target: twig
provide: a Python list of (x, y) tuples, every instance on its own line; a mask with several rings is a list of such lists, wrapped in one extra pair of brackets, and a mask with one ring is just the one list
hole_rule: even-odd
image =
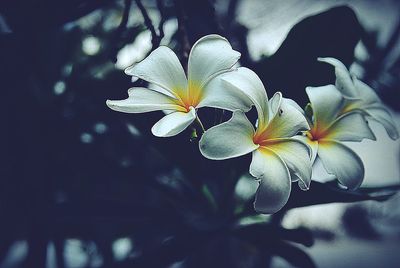
[(158, 28), (159, 34), (159, 39), (161, 40), (164, 36), (164, 32), (163, 27), (166, 20), (164, 9), (163, 0), (157, 0), (157, 7), (159, 11), (160, 15), (160, 20)]
[(120, 36), (125, 29), (127, 25), (129, 17), (129, 13), (131, 6), (131, 0), (124, 0), (124, 9), (122, 18), (120, 23), (116, 31), (117, 35)]
[[(183, 6), (181, 0), (175, 0), (175, 6), (177, 11), (178, 29), (178, 34), (180, 38), (181, 48), (181, 55), (183, 63), (186, 64), (187, 62), (188, 57), (190, 49), (190, 43), (187, 35), (186, 26), (186, 22), (187, 18), (184, 12)], [(183, 66), (186, 67), (188, 66)]]
[(232, 22), (235, 20), (236, 12), (238, 4), (238, 0), (231, 0), (229, 3), (226, 16), (226, 24), (225, 26), (228, 31), (230, 31), (230, 29), (232, 26)]
[(137, 6), (140, 10), (144, 19), (144, 23), (146, 27), (150, 30), (152, 37), (152, 50), (153, 50), (160, 45), (161, 40), (157, 34), (153, 24), (148, 14), (141, 1), (139, 0), (135, 0)]
[[(131, 1), (133, 0), (124, 0), (124, 9), (121, 21), (118, 27), (115, 32), (115, 40), (120, 40), (122, 35), (126, 29), (127, 24), (129, 19), (129, 14), (131, 6)], [(113, 57), (113, 61), (116, 62), (117, 60), (117, 56), (116, 58), (117, 51), (121, 48), (118, 46), (118, 42), (116, 42), (115, 41), (116, 45), (114, 48), (112, 55), (114, 55)]]

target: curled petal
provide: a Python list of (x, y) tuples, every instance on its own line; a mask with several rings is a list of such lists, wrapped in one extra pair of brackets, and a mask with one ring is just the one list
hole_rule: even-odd
[(395, 140), (399, 138), (399, 133), (390, 113), (384, 108), (376, 108), (373, 107), (366, 109), (366, 111), (371, 118), (376, 121), (383, 125), (387, 133), (392, 140)]
[(221, 79), (227, 74), (223, 74), (214, 78), (208, 83), (203, 87), (202, 91), (203, 97), (200, 102), (197, 106), (197, 108), (206, 107), (211, 107), (223, 109), (231, 111), (238, 110), (247, 111), (251, 109), (252, 104), (251, 100), (240, 90), (235, 87), (230, 86), (224, 81)]
[(284, 102), (288, 105), (290, 105), (296, 109), (301, 113), (304, 115), (305, 115), (305, 113), (303, 109), (293, 100), (288, 98), (284, 98), (284, 97), (282, 98)]
[(281, 93), (277, 92), (272, 99), (280, 99), (272, 106), (277, 106), (276, 112), (270, 112), (274, 115), (263, 132), (262, 137), (268, 137), (268, 139), (280, 138), (291, 137), (297, 134), (298, 132), (310, 129), (308, 122), (303, 113), (299, 109), (292, 105), (292, 103), (281, 97)]
[(154, 50), (150, 55), (140, 62), (126, 69), (124, 73), (137, 77), (146, 81), (157, 85), (163, 88), (169, 92), (174, 96), (184, 96), (181, 94), (186, 94), (187, 90), (187, 80), (183, 68), (174, 52), (166, 46), (161, 46)]
[(319, 142), (318, 155), (324, 167), (329, 174), (335, 175), (341, 184), (352, 190), (358, 188), (361, 184), (363, 180), (364, 176), (364, 167), (362, 162), (360, 158), (356, 153), (346, 146), (339, 142), (331, 140), (320, 140)]
[(227, 85), (233, 87), (242, 91), (245, 95), (249, 97), (256, 107), (258, 114), (258, 121), (260, 125), (265, 125), (268, 121), (268, 98), (264, 86), (262, 82), (255, 72), (245, 67), (241, 67), (236, 70), (225, 74), (222, 79), (227, 82)]
[(167, 115), (160, 119), (152, 128), (152, 132), (155, 136), (162, 137), (167, 137), (174, 136), (178, 134), (184, 130), (194, 121), (196, 117), (196, 113), (195, 108), (191, 107), (189, 112), (174, 112)]
[(369, 127), (367, 122), (362, 114), (355, 112), (351, 112), (345, 114), (337, 119), (335, 121), (327, 131), (326, 139), (329, 139), (341, 141), (361, 141), (365, 138), (373, 140), (377, 140), (375, 136)]
[[(355, 86), (358, 90), (359, 95), (358, 97), (362, 100), (360, 103), (361, 106), (365, 106), (376, 105), (376, 104), (381, 105), (381, 101), (380, 99), (374, 90), (369, 86), (360, 80), (353, 76), (353, 81)], [(361, 108), (363, 107), (358, 107)]]
[(360, 95), (361, 101), (355, 101), (350, 103), (350, 107), (355, 110), (361, 110), (368, 114), (370, 117), (383, 125), (391, 139), (395, 140), (399, 138), (399, 134), (397, 129), (390, 114), (386, 109), (378, 96), (374, 90), (366, 84), (355, 77), (353, 79), (355, 85), (359, 91), (361, 96)]
[(258, 146), (253, 143), (254, 129), (252, 125), (248, 120), (243, 112), (239, 111), (235, 111), (231, 119), (226, 122), (208, 129), (203, 135), (199, 143), (199, 147), (202, 154), (207, 158), (215, 160), (220, 160), (232, 158), (247, 154), (258, 148)]
[(327, 86), (315, 87), (307, 87), (306, 92), (310, 100), (313, 112), (313, 116), (314, 126), (319, 131), (323, 131), (329, 127), (331, 123), (335, 120), (342, 108), (344, 101), (342, 94), (337, 90), (335, 86), (331, 85), (325, 85)]
[(297, 139), (308, 145), (311, 150), (311, 161), (312, 165), (314, 163), (317, 156), (318, 148), (318, 141), (315, 141), (310, 139), (306, 136), (301, 135), (297, 135), (292, 138)]
[(176, 100), (170, 97), (158, 92), (149, 89), (143, 88), (132, 88), (128, 90), (129, 97), (124, 100), (107, 100), (106, 104), (110, 108), (116, 111), (128, 113), (141, 113), (154, 111), (161, 110), (175, 110), (180, 111), (184, 108), (176, 104)]
[(201, 88), (217, 74), (232, 68), (235, 63), (240, 59), (240, 52), (233, 50), (228, 40), (216, 34), (212, 34), (200, 38), (193, 46), (190, 53), (188, 63), (188, 72), (189, 88), (192, 88), (192, 82), (197, 87)]
[(335, 69), (336, 80), (335, 84), (336, 86), (343, 95), (349, 97), (358, 97), (358, 91), (354, 84), (353, 83), (351, 76), (348, 70), (344, 64), (340, 61), (334, 58), (326, 57), (328, 58), (318, 58), (319, 61), (327, 63), (332, 65)]
[(274, 213), (278, 211), (287, 203), (291, 189), (291, 180), (289, 171), (283, 160), (274, 152), (264, 148), (260, 148), (254, 151), (252, 161), (250, 167), (250, 174), (255, 177), (260, 179), (260, 183), (256, 193), (254, 207), (257, 212), (268, 214)]
[(309, 189), (310, 184), (311, 180), (312, 167), (311, 158), (311, 150), (308, 145), (297, 139), (287, 139), (277, 139), (270, 142), (267, 146), (268, 149), (271, 150), (281, 157), (287, 166), (290, 172), (300, 179), (302, 183), (303, 189)]
[(281, 104), (283, 98), (281, 92), (276, 92), (268, 102), (269, 106), (269, 118), (271, 119), (275, 116), (278, 111)]
[(268, 101), (269, 103), (269, 111), (270, 109), (269, 117), (272, 118), (273, 118), (278, 111), (279, 107), (282, 102), (284, 102), (285, 105), (290, 105), (299, 111), (300, 113), (305, 114), (304, 110), (293, 100), (288, 98), (285, 98), (283, 97), (281, 92), (276, 92), (272, 98)]

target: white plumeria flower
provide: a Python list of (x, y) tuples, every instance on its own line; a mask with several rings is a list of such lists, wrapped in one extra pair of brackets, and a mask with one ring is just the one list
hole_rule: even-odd
[(379, 122), (383, 125), (391, 139), (395, 140), (399, 138), (399, 134), (393, 121), (391, 115), (387, 110), (373, 89), (363, 82), (358, 79), (354, 76), (351, 76), (348, 70), (344, 64), (335, 58), (318, 58), (319, 61), (333, 65), (335, 69), (336, 79), (336, 86), (345, 97), (345, 102), (341, 114), (351, 111), (357, 110), (363, 112), (368, 117)]
[(258, 112), (258, 122), (256, 130), (242, 111), (235, 111), (229, 121), (213, 127), (206, 131), (202, 137), (199, 144), (201, 153), (209, 159), (220, 160), (241, 156), (252, 152), (252, 161), (250, 165), (250, 174), (260, 180), (260, 184), (256, 194), (254, 205), (256, 211), (263, 213), (274, 213), (281, 209), (287, 202), (290, 194), (292, 181), (299, 181), (299, 185), (305, 190), (309, 187), (311, 176), (310, 150), (306, 144), (292, 137), (300, 131), (310, 129), (307, 121), (297, 104), (287, 99), (282, 98), (281, 93), (277, 93), (269, 101), (264, 87), (258, 76), (251, 70), (241, 67), (236, 71), (226, 74), (223, 78), (225, 85), (231, 89), (237, 88), (243, 91), (253, 102)]
[(128, 93), (129, 97), (124, 100), (107, 100), (107, 105), (114, 110), (129, 113), (141, 113), (162, 110), (170, 112), (155, 124), (152, 128), (152, 132), (155, 136), (166, 137), (177, 135), (193, 123), (196, 118), (196, 109), (207, 106), (224, 109), (232, 111), (238, 109), (247, 110), (251, 107), (251, 103), (243, 93), (234, 89), (229, 92), (225, 91), (221, 83), (220, 75), (231, 70), (240, 57), (240, 53), (234, 50), (226, 39), (218, 35), (212, 34), (199, 39), (192, 47), (188, 61), (188, 79), (183, 68), (174, 52), (167, 47), (162, 46), (153, 51), (146, 59), (126, 69), (125, 73), (144, 80), (157, 86), (157, 90), (137, 87), (129, 89)]
[(364, 177), (364, 166), (359, 156), (348, 147), (341, 143), (341, 141), (360, 141), (366, 138), (375, 140), (375, 136), (365, 122), (362, 114), (354, 111), (343, 114), (341, 112), (345, 104), (345, 100), (343, 96), (333, 84), (319, 87), (307, 87), (306, 91), (310, 101), (313, 113), (312, 117), (311, 128), (304, 137), (299, 137), (300, 140), (306, 141), (313, 151), (312, 163), (318, 156), (327, 172), (334, 175), (340, 183), (350, 189), (355, 189), (359, 187)]

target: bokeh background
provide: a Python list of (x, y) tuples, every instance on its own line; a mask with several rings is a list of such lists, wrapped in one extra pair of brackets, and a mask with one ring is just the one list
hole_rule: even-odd
[[(395, 121), (400, 128), (400, 2), (393, 0), (314, 1), (310, 0), (219, 0), (213, 1), (131, 0), (39, 0), (35, 1), (1, 0), (0, 5), (0, 90), (1, 94), (0, 175), (0, 268), (27, 267), (277, 267), (398, 267), (400, 247), (400, 196), (396, 195), (400, 182), (400, 142), (390, 140), (381, 125), (372, 123), (379, 140), (347, 144), (359, 153), (365, 163), (366, 175), (362, 190), (352, 193), (340, 189), (320, 167), (316, 166), (310, 191), (306, 193), (294, 189), (290, 201), (283, 211), (273, 216), (257, 215), (252, 209), (253, 194), (258, 184), (246, 174), (250, 159), (246, 157), (216, 163), (202, 158), (198, 151), (196, 141), (189, 141), (190, 133), (185, 132), (171, 139), (153, 138), (149, 129), (162, 115), (156, 112), (136, 115), (117, 113), (105, 107), (105, 99), (125, 99), (127, 89), (144, 82), (133, 82), (122, 70), (139, 61), (160, 44), (169, 46), (181, 55), (184, 50), (180, 30), (183, 26), (190, 44), (208, 33), (218, 33), (228, 38), (234, 48), (242, 53), (240, 64), (255, 70), (262, 79), (270, 97), (277, 90), (304, 106), (307, 102), (304, 87), (334, 83), (334, 72), (328, 65), (316, 62), (318, 56), (332, 56), (340, 59), (357, 75), (374, 88), (391, 110)], [(208, 128), (220, 112), (205, 108), (202, 115)]]

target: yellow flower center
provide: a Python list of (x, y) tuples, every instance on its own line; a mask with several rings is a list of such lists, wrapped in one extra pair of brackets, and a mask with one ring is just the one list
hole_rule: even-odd
[(173, 90), (176, 92), (175, 97), (177, 98), (176, 103), (180, 106), (182, 107), (182, 111), (186, 112), (190, 112), (190, 107), (196, 107), (200, 102), (202, 98), (202, 92), (201, 88), (199, 84), (194, 82), (190, 82), (188, 86), (187, 90), (177, 89), (179, 90)]
[(311, 140), (313, 141), (317, 141), (321, 139), (322, 139), (328, 135), (328, 133), (327, 129), (319, 128), (318, 128), (314, 126), (310, 130), (306, 132), (306, 136)]
[(261, 146), (264, 146), (270, 143), (271, 143), (270, 134), (271, 136), (271, 128), (262, 122), (259, 122), (256, 132), (253, 137), (253, 140), (254, 144), (257, 144)]

